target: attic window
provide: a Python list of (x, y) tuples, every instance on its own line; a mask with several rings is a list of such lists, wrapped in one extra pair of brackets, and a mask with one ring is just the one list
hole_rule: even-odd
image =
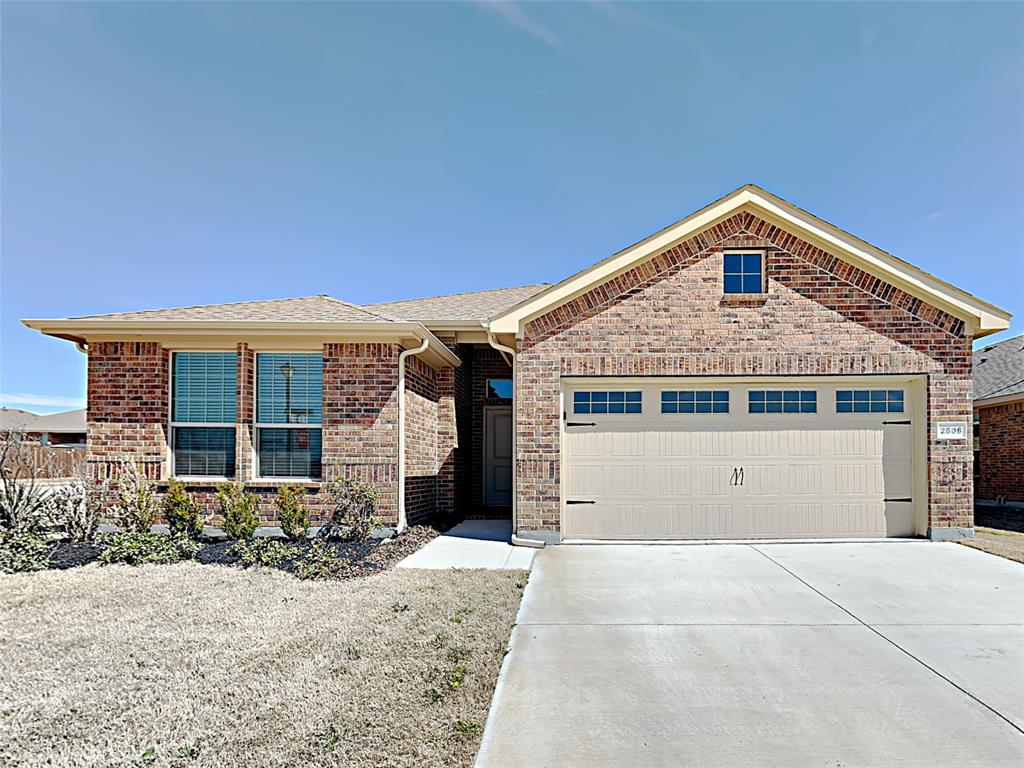
[(756, 295), (764, 293), (764, 252), (725, 252), (723, 263), (723, 293), (728, 294), (737, 294)]

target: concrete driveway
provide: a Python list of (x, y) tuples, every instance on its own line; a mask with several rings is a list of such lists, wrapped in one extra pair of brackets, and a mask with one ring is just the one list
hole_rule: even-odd
[(1024, 764), (1024, 566), (958, 545), (921, 542), (730, 545), (569, 545), (547, 549), (538, 554), (489, 716), (477, 765), (486, 768), (702, 766), (1016, 766)]

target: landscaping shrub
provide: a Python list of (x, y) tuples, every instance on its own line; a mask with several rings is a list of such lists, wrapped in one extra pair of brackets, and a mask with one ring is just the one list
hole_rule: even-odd
[(25, 530), (15, 530), (0, 533), (0, 572), (11, 573), (44, 570), (47, 566), (51, 550), (51, 546), (36, 532)]
[(188, 492), (184, 483), (172, 478), (163, 500), (163, 513), (172, 535), (183, 535), (196, 540), (203, 534), (203, 516), (199, 506)]
[(62, 529), (67, 539), (73, 542), (92, 542), (98, 527), (101, 507), (98, 494), (90, 495), (85, 485), (80, 482), (59, 487), (51, 493), (49, 498), (50, 514), (57, 526)]
[(331, 516), (327, 524), (321, 527), (317, 535), (324, 538), (346, 541), (360, 541), (369, 537), (375, 522), (374, 515), (380, 494), (376, 486), (344, 478), (332, 480), (325, 484), (323, 491), (331, 507)]
[(290, 549), (279, 541), (264, 538), (237, 541), (228, 549), (228, 554), (239, 558), (241, 564), (245, 567), (264, 567), (277, 568), (295, 556)]
[(304, 487), (298, 486), (286, 485), (279, 487), (274, 501), (277, 508), (280, 525), (286, 538), (294, 540), (307, 538), (309, 526), (308, 512), (303, 502), (305, 491)]
[(50, 491), (38, 483), (39, 471), (28, 455), (23, 434), (15, 432), (0, 433), (0, 534), (7, 532), (27, 532), (40, 535), (51, 525), (50, 512)]
[(158, 504), (153, 482), (147, 478), (137, 462), (125, 462), (117, 484), (117, 503), (111, 511), (112, 521), (124, 532), (148, 533), (157, 516)]
[(184, 535), (172, 536), (160, 533), (143, 533), (135, 531), (108, 535), (102, 538), (107, 547), (98, 559), (104, 564), (122, 563), (129, 565), (156, 564), (170, 564), (194, 558), (201, 547), (197, 542)]
[(336, 578), (345, 566), (345, 562), (337, 556), (335, 549), (329, 544), (323, 541), (315, 541), (305, 555), (296, 562), (294, 574), (300, 579), (311, 580)]
[(258, 512), (258, 499), (256, 495), (250, 492), (245, 492), (241, 484), (228, 482), (217, 486), (216, 494), (223, 522), (221, 527), (228, 537), (235, 540), (252, 538), (254, 533), (260, 522)]

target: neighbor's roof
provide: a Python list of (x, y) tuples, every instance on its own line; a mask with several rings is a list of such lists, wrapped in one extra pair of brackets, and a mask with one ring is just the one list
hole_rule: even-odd
[(1024, 395), (1024, 334), (977, 350), (973, 355), (974, 401), (1013, 399)]
[(508, 309), (549, 287), (548, 283), (530, 285), (445, 295), (364, 305), (364, 309), (371, 311), (381, 311), (400, 316), (405, 319), (431, 323), (477, 323)]
[(194, 306), (81, 316), (68, 319), (74, 320), (151, 321), (275, 322), (395, 322), (398, 318), (325, 295), (304, 297)]
[(494, 333), (515, 333), (527, 322), (546, 313), (643, 262), (741, 212), (748, 212), (925, 301), (965, 321), (969, 335), (976, 337), (1007, 329), (1010, 313), (978, 298), (874, 246), (753, 184), (747, 184), (670, 226), (526, 299), (510, 309), (497, 313), (490, 318), (487, 328)]
[(38, 414), (20, 409), (2, 408), (0, 412), (0, 429), (33, 432), (85, 433), (87, 430), (85, 409), (77, 409), (49, 414)]

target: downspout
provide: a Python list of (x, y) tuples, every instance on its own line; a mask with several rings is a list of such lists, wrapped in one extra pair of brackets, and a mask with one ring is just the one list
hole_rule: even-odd
[(491, 331), (486, 329), (489, 345), (500, 353), (513, 370), (513, 418), (512, 441), (512, 529), (511, 544), (539, 548), (545, 546), (542, 541), (521, 538), (516, 535), (518, 530), (517, 521), (518, 484), (517, 479), (517, 458), (516, 447), (518, 387), (515, 375), (516, 371), (515, 366), (516, 350), (499, 343)]
[(397, 532), (402, 532), (407, 526), (405, 499), (405, 388), (406, 371), (405, 361), (410, 356), (419, 354), (426, 350), (429, 345), (429, 339), (424, 338), (419, 347), (402, 351), (399, 355), (398, 362), (398, 463), (397, 467), (398, 481), (398, 517)]

